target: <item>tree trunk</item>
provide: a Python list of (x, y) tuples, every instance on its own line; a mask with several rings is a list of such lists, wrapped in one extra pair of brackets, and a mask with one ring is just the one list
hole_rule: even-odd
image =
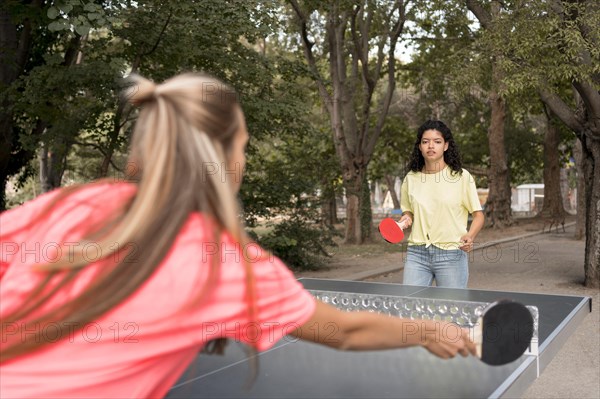
[(399, 209), (401, 208), (400, 201), (397, 194), (395, 190), (395, 176), (389, 175), (385, 175), (386, 183), (387, 183), (391, 198), (395, 209)]
[[(598, 80), (597, 75), (592, 74), (571, 82), (575, 95), (575, 108), (568, 104), (542, 84), (539, 89), (540, 96), (544, 102), (560, 120), (574, 132), (581, 143), (582, 162), (585, 190), (585, 200), (586, 242), (584, 268), (584, 285), (590, 288), (600, 288), (600, 126), (600, 93), (597, 88)], [(589, 33), (591, 28), (584, 19), (575, 21), (575, 13), (566, 13), (562, 7), (557, 6), (555, 10), (566, 25), (577, 27), (585, 40), (591, 42), (595, 40)], [(592, 48), (584, 45), (579, 47), (581, 55), (577, 58), (578, 68), (582, 65), (593, 67), (595, 58), (588, 49)], [(572, 44), (568, 42), (563, 44), (567, 48)]]
[[(491, 76), (492, 84), (489, 96), (491, 111), (491, 121), (488, 133), (488, 142), (490, 153), (490, 169), (488, 175), (489, 193), (485, 210), (487, 224), (495, 228), (501, 228), (512, 224), (510, 177), (504, 139), (506, 104), (500, 93), (503, 83), (503, 73), (501, 67), (502, 57), (498, 48), (491, 48), (493, 55), (491, 62), (492, 70)], [(486, 30), (494, 30), (494, 20), (499, 19), (501, 5), (499, 1), (491, 1), (489, 10), (484, 7), (476, 0), (466, 0), (467, 7), (475, 15), (482, 27)]]
[(570, 192), (568, 172), (566, 168), (560, 167), (559, 171), (560, 177), (560, 190), (562, 202), (563, 210), (565, 211), (565, 215), (571, 208), (570, 199)]
[(600, 145), (591, 138), (584, 134), (582, 143), (583, 165), (585, 180), (586, 234), (586, 241), (584, 271), (585, 275), (584, 286), (591, 288), (600, 288), (600, 184), (600, 172), (598, 169), (600, 165)]
[(345, 238), (344, 242), (348, 244), (361, 244), (364, 240), (364, 233), (362, 232), (361, 209), (363, 202), (363, 180), (366, 173), (365, 167), (361, 170), (357, 168), (348, 167), (344, 169), (347, 173), (343, 173), (344, 179), (344, 186), (346, 194), (346, 219)]
[(68, 152), (68, 145), (54, 145), (50, 146), (44, 142), (40, 149), (40, 180), (42, 192), (48, 192), (60, 187), (62, 183), (62, 179), (66, 168), (66, 159)]
[(336, 199), (335, 190), (332, 183), (327, 179), (322, 179), (321, 182), (322, 195), (321, 196), (321, 211), (322, 223), (326, 225), (331, 227), (338, 223), (337, 216), (337, 204)]
[(7, 181), (8, 179), (6, 175), (0, 171), (0, 212), (6, 210), (6, 187)]
[[(9, 168), (8, 166), (11, 155), (13, 137), (12, 130), (12, 115), (7, 112), (0, 111), (0, 191), (0, 212), (6, 209), (6, 185), (9, 173)], [(0, 109), (6, 109), (5, 104), (1, 104)]]
[(350, 187), (346, 186), (346, 215), (345, 238), (345, 243), (350, 244), (359, 244), (361, 241), (360, 220), (359, 215), (360, 203), (359, 199), (360, 187), (353, 187), (350, 193)]
[(587, 102), (579, 99), (576, 112), (572, 109), (554, 93), (541, 89), (540, 94), (543, 100), (561, 120), (575, 132), (581, 144), (581, 156), (585, 190), (577, 195), (583, 195), (585, 200), (585, 236), (586, 242), (584, 268), (584, 285), (590, 288), (600, 288), (600, 170), (600, 127), (595, 122), (592, 115), (596, 108), (600, 106), (600, 98), (596, 92), (591, 95), (588, 91), (577, 89), (577, 93), (586, 98)]
[(362, 184), (362, 188), (360, 200), (359, 205), (360, 209), (361, 237), (360, 243), (370, 241), (372, 229), (372, 213), (371, 192), (369, 184), (367, 177), (365, 173)]
[[(347, 202), (345, 243), (360, 244), (371, 233), (371, 209), (366, 209), (367, 200), (363, 200), (363, 187), (368, 165), (384, 125), (395, 88), (395, 48), (403, 29), (406, 16), (405, 2), (401, 0), (392, 3), (360, 2), (354, 5), (339, 1), (328, 2), (328, 8), (322, 15), (325, 21), (324, 28), (314, 36), (325, 34), (323, 38), (328, 56), (328, 77), (324, 77), (313, 52), (314, 42), (309, 38), (310, 16), (313, 5), (309, 4), (307, 11), (297, 0), (288, 0), (295, 13), (306, 59), (324, 104), (329, 114), (335, 149), (341, 166)], [(388, 77), (378, 107), (374, 106), (373, 96), (378, 82), (384, 76)], [(375, 36), (372, 29), (377, 18), (376, 14), (380, 14), (386, 26), (378, 26), (379, 33)], [(378, 110), (378, 116), (373, 113), (374, 109)], [(387, 33), (381, 35), (381, 29)]]
[(46, 143), (43, 143), (40, 149), (40, 153), (39, 157), (40, 161), (40, 166), (39, 175), (42, 194), (51, 191), (61, 185), (56, 183), (56, 174), (54, 168), (55, 157), (52, 152), (48, 150), (48, 147)]
[[(16, 66), (14, 55), (17, 51), (18, 44), (16, 27), (12, 21), (10, 16), (7, 10), (0, 9), (0, 87), (5, 88), (11, 85), (17, 76)], [(6, 96), (2, 96), (2, 101), (0, 105), (0, 211), (6, 210), (6, 203), (5, 190), (9, 174), (9, 162), (11, 158), (14, 138), (13, 133), (12, 114), (9, 101)]]
[(322, 208), (323, 214), (323, 222), (328, 226), (332, 227), (338, 223), (337, 214), (337, 202), (334, 194), (332, 197), (326, 198)]
[[(11, 86), (17, 78), (23, 74), (25, 70), (30, 70), (34, 67), (44, 63), (44, 57), (31, 57), (31, 51), (39, 46), (35, 44), (36, 34), (39, 34), (37, 24), (43, 21), (38, 18), (38, 14), (47, 4), (42, 0), (33, 0), (28, 2), (23, 14), (10, 15), (8, 7), (0, 7), (0, 87), (3, 91)], [(18, 135), (19, 127), (13, 123), (12, 104), (2, 91), (2, 101), (0, 105), (0, 191), (0, 211), (5, 209), (5, 193), (6, 183), (9, 177), (17, 173), (35, 157), (38, 149), (30, 150), (21, 146)], [(78, 50), (79, 38), (73, 40), (65, 52), (63, 65), (70, 65)], [(40, 120), (31, 133), (31, 138), (43, 131), (45, 126)], [(32, 59), (37, 59), (38, 64), (34, 65)]]
[(582, 146), (579, 139), (575, 139), (575, 143), (573, 153), (575, 161), (576, 171), (577, 176), (576, 191), (577, 198), (576, 213), (575, 239), (581, 240), (585, 237), (586, 221), (585, 217), (586, 213), (585, 181), (584, 174), (583, 161)]
[(544, 168), (543, 172), (544, 190), (544, 198), (542, 210), (540, 214), (543, 218), (548, 218), (558, 224), (559, 220), (564, 220), (565, 213), (561, 192), (561, 181), (558, 146), (559, 146), (559, 132), (553, 121), (550, 111), (544, 107), (546, 122), (546, 131), (544, 141)]
[(123, 125), (121, 119), (122, 121), (123, 113), (126, 105), (126, 101), (120, 100), (113, 118), (113, 127), (108, 135), (108, 140), (107, 147), (103, 153), (103, 159), (98, 172), (98, 178), (103, 178), (108, 176), (109, 165), (111, 165), (113, 156), (118, 144), (118, 140), (121, 129)]
[[(486, 219), (489, 225), (495, 228), (501, 228), (512, 224), (511, 203), (511, 193), (509, 179), (509, 172), (505, 147), (505, 135), (504, 128), (506, 108), (505, 100), (499, 94), (497, 89), (493, 89), (490, 93), (491, 115), (491, 121), (488, 136), (488, 141), (490, 153), (490, 169), (488, 175), (489, 189), (489, 193), (486, 205)], [(496, 59), (492, 65), (493, 83), (496, 88), (500, 84), (501, 80), (499, 67)]]

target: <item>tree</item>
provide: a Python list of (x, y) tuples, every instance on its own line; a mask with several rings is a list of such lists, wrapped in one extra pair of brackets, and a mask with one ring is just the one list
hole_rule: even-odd
[[(480, 28), (480, 24), (473, 21), (464, 1), (430, 1), (419, 12), (416, 26), (412, 30), (412, 39), (417, 50), (408, 68), (411, 83), (416, 87), (419, 98), (417, 112), (422, 120), (430, 118), (441, 119), (450, 126), (461, 151), (464, 166), (476, 177), (478, 187), (491, 187), (486, 208), (488, 215), (487, 222), (498, 227), (509, 222), (501, 216), (510, 212), (510, 191), (508, 187), (512, 162), (508, 155), (515, 149), (514, 142), (509, 142), (508, 137), (517, 132), (510, 110), (504, 103), (504, 99), (490, 94), (498, 90), (498, 82), (492, 80), (493, 74), (494, 47), (489, 44), (487, 39), (493, 32)], [(498, 108), (490, 104), (499, 101)], [(495, 183), (504, 182), (494, 189)], [(495, 141), (500, 141), (503, 145), (497, 145)], [(503, 196), (495, 194), (501, 191)], [(502, 113), (502, 118), (496, 118)]]
[[(29, 2), (8, 1), (0, 6), (2, 18), (0, 33), (3, 47), (2, 62), (5, 78), (1, 90), (1, 100), (4, 106), (0, 116), (1, 147), (7, 151), (0, 153), (0, 210), (5, 208), (5, 188), (7, 178), (18, 173), (27, 173), (27, 167), (38, 152), (40, 156), (40, 172), (43, 190), (47, 191), (60, 186), (66, 163), (66, 159), (80, 131), (93, 125), (99, 113), (103, 111), (103, 99), (100, 87), (110, 86), (119, 68), (115, 68), (115, 64), (93, 61), (82, 64), (82, 51), (91, 28), (101, 30), (110, 24), (102, 6), (93, 3), (58, 1), (33, 1)], [(90, 85), (97, 90), (90, 91)], [(104, 82), (99, 86), (94, 83)]]
[[(39, 56), (32, 56), (33, 46), (34, 41), (42, 36), (39, 31), (43, 29), (44, 24), (40, 22), (42, 18), (43, 1), (37, 0), (27, 4), (18, 1), (4, 2), (0, 5), (0, 54), (0, 211), (5, 209), (5, 188), (8, 177), (20, 171), (34, 156), (35, 152), (25, 148), (21, 144), (18, 137), (20, 129), (15, 122), (12, 103), (8, 94), (8, 90), (23, 73), (34, 65), (42, 62)], [(43, 129), (39, 126), (28, 134), (35, 136), (39, 135)]]
[[(279, 54), (269, 36), (277, 36), (280, 28), (277, 18), (278, 2), (265, 0), (233, 1), (211, 0), (176, 2), (155, 0), (96, 2), (72, 2), (56, 0), (27, 3), (14, 1), (2, 4), (0, 18), (2, 44), (14, 48), (13, 52), (1, 52), (2, 104), (7, 106), (0, 110), (3, 131), (0, 161), (15, 165), (1, 170), (5, 177), (20, 172), (22, 177), (32, 173), (32, 167), (24, 171), (36, 154), (40, 155), (40, 172), (45, 175), (46, 190), (60, 186), (67, 175), (71, 177), (67, 182), (83, 182), (124, 169), (126, 148), (136, 114), (134, 109), (118, 99), (120, 80), (125, 73), (136, 72), (159, 82), (183, 71), (200, 70), (216, 76), (234, 86), (239, 94), (252, 140), (249, 147), (248, 165), (251, 169), (242, 194), (245, 210), (244, 215), (250, 224), (261, 216), (271, 220), (284, 215), (285, 221), (274, 226), (275, 235), (258, 237), (267, 248), (275, 251), (292, 266), (316, 268), (331, 240), (331, 231), (320, 224), (320, 214), (313, 209), (319, 205), (320, 172), (330, 173), (330, 163), (320, 161), (331, 147), (323, 145), (307, 122), (313, 109), (306, 87), (307, 69), (289, 54)], [(308, 174), (292, 165), (293, 158), (301, 157), (304, 166), (313, 165), (313, 172)], [(260, 150), (278, 142), (270, 159)], [(27, 59), (22, 69), (10, 68), (20, 57)], [(31, 49), (29, 55), (16, 52), (28, 42)], [(264, 190), (262, 195), (252, 195), (257, 187)], [(37, 23), (29, 36), (26, 27)], [(281, 252), (283, 240), (286, 250)]]
[(546, 124), (544, 143), (544, 201), (541, 215), (551, 220), (550, 227), (554, 223), (557, 227), (560, 221), (564, 222), (564, 218), (566, 214), (563, 204), (560, 182), (560, 164), (559, 155), (560, 129), (557, 125), (556, 117), (548, 110), (546, 105), (544, 105), (544, 113)]
[(420, 121), (416, 119), (416, 114), (415, 110), (418, 97), (414, 92), (413, 87), (401, 90), (396, 90), (390, 108), (388, 117), (380, 139), (378, 140), (372, 160), (369, 166), (369, 176), (374, 181), (383, 181), (389, 193), (395, 209), (401, 209), (401, 200), (395, 190), (396, 178), (403, 178), (407, 171), (405, 169), (412, 151), (415, 139), (415, 133)]
[(542, 208), (537, 210), (540, 216), (549, 221), (550, 225), (563, 223), (566, 214), (561, 187), (561, 168), (566, 162), (566, 154), (570, 149), (569, 141), (565, 135), (565, 131), (551, 112), (540, 99), (536, 90), (529, 90), (519, 93), (513, 93), (510, 97), (512, 106), (507, 113), (506, 128), (507, 158), (509, 162), (511, 173), (511, 183), (515, 185), (542, 181), (544, 185), (544, 195)]
[[(504, 33), (509, 34), (504, 41), (503, 51), (506, 56), (505, 77), (508, 92), (517, 92), (530, 88), (538, 90), (542, 100), (547, 106), (575, 135), (581, 143), (583, 172), (585, 182), (586, 234), (586, 248), (584, 270), (586, 287), (600, 287), (600, 231), (599, 227), (600, 190), (600, 100), (600, 4), (593, 0), (566, 1), (554, 0), (544, 1), (538, 0), (523, 4), (515, 1), (512, 15), (504, 21)], [(561, 89), (565, 83), (572, 88), (572, 96), (566, 97)]]
[[(396, 68), (395, 49), (406, 20), (406, 3), (402, 0), (391, 2), (333, 0), (321, 2), (289, 0), (305, 57), (324, 106), (329, 114), (334, 145), (340, 163), (347, 200), (345, 242), (362, 243), (372, 226), (361, 226), (360, 209), (370, 212), (362, 203), (361, 196), (367, 174), (367, 168), (384, 125), (395, 87), (395, 74)], [(375, 106), (374, 91), (384, 75), (385, 93)], [(322, 34), (325, 39), (324, 44), (317, 41)], [(376, 114), (376, 122), (372, 125), (372, 118)], [(324, 62), (328, 65), (325, 73)]]
[(586, 226), (586, 213), (585, 182), (583, 164), (581, 142), (577, 138), (573, 151), (577, 174), (576, 184), (577, 196), (577, 203), (576, 207), (577, 211), (575, 231), (574, 238), (581, 241), (585, 236)]
[[(505, 132), (506, 100), (503, 95), (503, 82), (502, 53), (496, 45), (489, 49), (491, 56), (491, 88), (489, 92), (489, 100), (491, 111), (491, 119), (488, 134), (488, 140), (490, 151), (490, 168), (488, 176), (489, 192), (485, 210), (487, 223), (497, 228), (501, 228), (512, 223), (510, 182), (509, 178), (510, 174), (505, 143)], [(493, 35), (495, 28), (495, 22), (500, 16), (501, 1), (492, 0), (489, 4), (489, 9), (482, 6), (478, 0), (466, 0), (466, 4), (469, 9), (477, 18), (482, 28)]]

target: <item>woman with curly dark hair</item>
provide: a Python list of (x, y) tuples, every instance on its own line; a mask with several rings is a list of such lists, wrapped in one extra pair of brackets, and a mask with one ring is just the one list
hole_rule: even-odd
[[(462, 166), (459, 152), (450, 129), (442, 122), (437, 120), (428, 120), (418, 130), (417, 137), (412, 155), (408, 165), (409, 170), (402, 184), (401, 203), (403, 213), (399, 223), (412, 227), (411, 233), (408, 239), (408, 247), (403, 280), (404, 284), (430, 286), (435, 278), (438, 287), (466, 288), (468, 279), (468, 252), (472, 251), (474, 239), (484, 225), (484, 218), (473, 178)], [(473, 214), (473, 222), (467, 231), (468, 214)]]

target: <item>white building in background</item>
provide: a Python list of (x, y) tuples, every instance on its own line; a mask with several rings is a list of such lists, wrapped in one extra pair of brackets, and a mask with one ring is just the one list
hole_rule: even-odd
[(519, 212), (532, 214), (538, 212), (543, 203), (544, 193), (544, 184), (522, 184), (513, 189), (512, 195), (511, 208), (513, 212)]
[(394, 207), (391, 195), (389, 191), (387, 191), (383, 202), (382, 208), (382, 212), (385, 213), (390, 213), (393, 208), (394, 210)]
[(382, 211), (383, 200), (383, 196), (382, 192), (383, 190), (379, 182), (375, 182), (374, 193), (372, 204), (372, 210), (374, 213), (378, 213)]

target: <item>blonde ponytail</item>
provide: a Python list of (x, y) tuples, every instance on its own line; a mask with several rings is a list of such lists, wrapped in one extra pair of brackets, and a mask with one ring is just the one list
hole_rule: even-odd
[[(133, 104), (142, 105), (132, 138), (129, 162), (135, 162), (139, 173), (134, 180), (138, 190), (131, 200), (121, 205), (120, 211), (81, 238), (98, 243), (106, 260), (116, 252), (125, 252), (120, 261), (99, 271), (81, 294), (38, 317), (30, 317), (47, 300), (60, 293), (61, 289), (74, 282), (79, 273), (89, 265), (81, 249), (70, 260), (66, 257), (55, 263), (37, 265), (37, 269), (48, 273), (46, 278), (32, 293), (25, 306), (5, 316), (2, 331), (14, 321), (25, 331), (34, 324), (41, 325), (57, 322), (73, 323), (82, 327), (98, 318), (128, 298), (154, 273), (192, 212), (199, 212), (214, 220), (218, 228), (216, 234), (223, 230), (229, 232), (235, 240), (243, 246), (249, 242), (239, 218), (239, 211), (234, 190), (222, 174), (208, 174), (205, 168), (209, 163), (221, 168), (226, 167), (233, 140), (240, 126), (240, 107), (234, 91), (228, 86), (213, 78), (197, 74), (183, 74), (158, 85), (140, 76), (131, 76), (132, 84), (123, 95)], [(0, 363), (37, 349), (46, 344), (46, 339), (41, 333), (37, 335), (28, 333), (25, 340), (3, 346), (0, 352)], [(247, 274), (249, 309), (251, 320), (255, 315), (253, 277), (249, 263), (245, 262)], [(69, 196), (84, 187), (65, 189), (52, 206), (58, 207)], [(210, 267), (209, 281), (216, 275), (221, 259), (215, 259)], [(135, 243), (137, 259), (132, 263), (130, 257), (135, 255), (124, 249), (128, 243)], [(43, 218), (31, 222), (32, 227), (39, 223)], [(207, 267), (199, 262), (198, 267)]]

